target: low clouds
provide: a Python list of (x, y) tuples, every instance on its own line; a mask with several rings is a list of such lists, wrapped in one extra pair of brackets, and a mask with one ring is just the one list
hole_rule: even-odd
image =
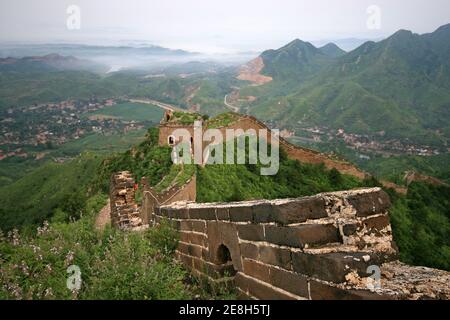
[[(450, 3), (446, 0), (434, 0), (426, 2), (418, 0), (344, 0), (340, 1), (318, 0), (314, 1), (292, 0), (235, 0), (221, 1), (199, 0), (129, 0), (125, 1), (115, 0), (43, 0), (37, 1), (15, 0), (0, 2), (0, 41), (77, 42), (96, 42), (117, 43), (129, 40), (140, 40), (176, 48), (182, 48), (196, 51), (225, 52), (236, 50), (258, 50), (278, 47), (295, 38), (299, 38), (311, 41), (319, 41), (324, 39), (361, 38), (379, 38), (390, 34), (401, 28), (420, 33), (431, 32), (440, 25), (450, 23)], [(74, 4), (81, 8), (81, 30), (68, 30), (66, 26), (66, 8)], [(367, 8), (371, 5), (378, 5), (382, 11), (381, 29), (372, 30), (367, 28)]]

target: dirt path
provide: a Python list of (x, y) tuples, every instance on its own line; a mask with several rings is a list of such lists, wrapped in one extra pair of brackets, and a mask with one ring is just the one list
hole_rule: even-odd
[(110, 223), (111, 219), (110, 214), (110, 200), (108, 200), (107, 204), (101, 209), (97, 217), (96, 218), (95, 224), (95, 228), (100, 231), (101, 231), (105, 228), (106, 224)]

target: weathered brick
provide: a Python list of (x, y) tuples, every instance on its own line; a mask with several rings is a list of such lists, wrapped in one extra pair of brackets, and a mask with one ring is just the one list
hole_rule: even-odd
[(204, 221), (192, 221), (192, 227), (191, 225), (192, 231), (203, 233), (206, 233), (206, 222)]
[(182, 242), (189, 243), (197, 245), (204, 247), (206, 246), (206, 236), (202, 234), (190, 232), (180, 232), (180, 239)]
[(378, 231), (380, 231), (384, 229), (390, 225), (390, 221), (389, 217), (386, 213), (385, 215), (374, 217), (368, 218), (363, 221), (363, 223), (369, 230), (374, 229)]
[(263, 300), (296, 300), (291, 296), (283, 293), (274, 289), (268, 285), (246, 276), (239, 272), (235, 278), (235, 282), (236, 286), (242, 290), (242, 291), (247, 292), (252, 296), (258, 299)]
[(379, 192), (365, 193), (348, 197), (349, 203), (355, 208), (357, 212), (357, 216), (364, 217), (377, 214), (382, 213), (388, 209), (391, 205), (390, 199), (387, 193), (382, 190), (378, 191)]
[(345, 236), (350, 236), (355, 234), (358, 229), (358, 224), (354, 223), (350, 224), (347, 224), (343, 226), (343, 232)]
[(249, 224), (247, 225), (238, 225), (237, 227), (239, 238), (244, 240), (253, 241), (264, 241), (264, 233), (263, 226), (261, 225), (257, 225)]
[(342, 253), (312, 254), (297, 252), (292, 253), (293, 268), (295, 272), (313, 277), (321, 280), (330, 281), (336, 283), (341, 283), (345, 281), (345, 276), (353, 270), (355, 270), (361, 275), (366, 276), (366, 270), (369, 265), (374, 263), (374, 261), (365, 262), (362, 256), (369, 255), (364, 253)]
[(180, 227), (182, 231), (192, 231), (202, 233), (206, 233), (206, 222), (204, 221), (180, 220)]
[(180, 232), (179, 235), (179, 240), (182, 242), (186, 243), (190, 243), (189, 233), (185, 232)]
[(192, 231), (191, 225), (191, 221), (186, 220), (184, 221), (180, 221), (180, 230), (183, 231)]
[(257, 262), (253, 260), (243, 259), (243, 270), (245, 274), (258, 279), (262, 281), (270, 283), (269, 267), (263, 264)]
[(273, 222), (273, 206), (269, 203), (262, 203), (264, 204), (259, 204), (254, 206), (253, 209), (253, 222), (258, 223), (264, 223)]
[(240, 246), (241, 253), (242, 257), (256, 260), (257, 259), (258, 259), (259, 254), (259, 250), (257, 245), (250, 243), (241, 243)]
[(188, 209), (184, 209), (184, 208), (182, 209), (176, 209), (169, 211), (169, 218), (180, 219), (189, 219), (189, 214)]
[(337, 288), (324, 283), (319, 282), (312, 280), (310, 282), (310, 294), (312, 300), (388, 300), (393, 299), (386, 295), (381, 295), (371, 291), (367, 290), (350, 290)]
[(309, 298), (308, 289), (308, 282), (306, 277), (301, 275), (286, 271), (281, 269), (271, 268), (270, 271), (270, 283), (275, 286), (282, 289), (294, 294), (305, 298)]
[(284, 225), (297, 223), (301, 223), (305, 222), (310, 219), (318, 219), (322, 218), (327, 217), (327, 213), (325, 209), (325, 203), (324, 199), (316, 197), (301, 199), (272, 207), (274, 211), (272, 217), (275, 220), (273, 221)]
[(341, 241), (338, 229), (332, 225), (312, 224), (310, 225), (304, 225), (293, 227), (266, 226), (266, 241), (274, 244), (302, 248), (307, 244), (310, 246), (339, 242)]
[(218, 220), (223, 221), (229, 221), (230, 217), (229, 216), (229, 209), (227, 208), (217, 208), (216, 210), (217, 218)]
[(253, 208), (250, 206), (243, 206), (241, 207), (231, 207), (229, 210), (230, 221), (235, 222), (251, 222), (253, 219)]
[(290, 250), (273, 247), (265, 246), (261, 246), (259, 252), (259, 259), (261, 262), (276, 266), (278, 266), (288, 270), (292, 269), (292, 263)]
[(202, 252), (203, 248), (202, 247), (191, 244), (183, 243), (184, 242), (179, 242), (178, 249), (181, 253), (189, 255), (194, 257), (201, 258), (202, 258)]
[(189, 211), (189, 217), (190, 219), (203, 220), (216, 220), (215, 209), (213, 208), (190, 208)]

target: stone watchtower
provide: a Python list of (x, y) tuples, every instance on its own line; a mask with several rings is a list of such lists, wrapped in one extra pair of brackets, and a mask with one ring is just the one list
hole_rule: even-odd
[(173, 134), (175, 130), (180, 129), (184, 129), (189, 132), (191, 137), (190, 142), (191, 146), (191, 150), (194, 150), (194, 121), (203, 121), (201, 115), (192, 113), (177, 113), (169, 110), (165, 112), (163, 119), (160, 121), (159, 130), (159, 146), (168, 146), (172, 147), (176, 145), (181, 142), (179, 138), (178, 140)]

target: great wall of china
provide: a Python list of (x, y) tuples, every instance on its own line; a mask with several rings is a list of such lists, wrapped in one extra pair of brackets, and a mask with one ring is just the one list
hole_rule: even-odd
[[(450, 299), (450, 272), (406, 265), (397, 260), (397, 249), (393, 240), (389, 216), (390, 199), (388, 195), (379, 188), (363, 189), (321, 194), (315, 196), (296, 199), (249, 201), (233, 203), (196, 203), (196, 179), (194, 175), (184, 186), (171, 187), (159, 194), (142, 179), (141, 186), (143, 193), (142, 206), (135, 203), (135, 182), (130, 171), (113, 174), (110, 191), (111, 221), (113, 226), (128, 230), (139, 230), (157, 225), (165, 218), (179, 232), (180, 240), (175, 256), (194, 275), (213, 286), (229, 285), (235, 287), (241, 299)], [(292, 158), (311, 163), (323, 163), (329, 168), (335, 168), (341, 172), (363, 178), (366, 174), (349, 163), (329, 159), (325, 155), (294, 146), (281, 139), (280, 144)], [(255, 129), (266, 128), (264, 124), (249, 116), (244, 116), (226, 128)], [(167, 144), (173, 126), (166, 125), (163, 120), (160, 129), (160, 144)]]

